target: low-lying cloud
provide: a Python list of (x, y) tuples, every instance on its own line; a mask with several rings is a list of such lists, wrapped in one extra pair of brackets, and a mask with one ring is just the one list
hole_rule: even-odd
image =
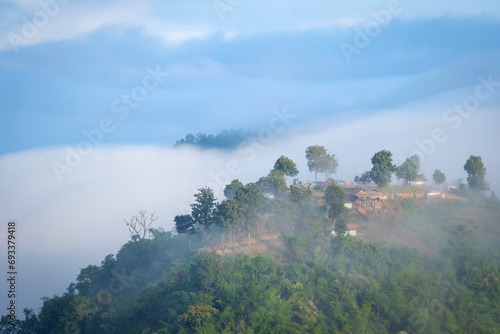
[[(115, 253), (130, 238), (123, 218), (128, 218), (142, 209), (157, 213), (159, 217), (154, 227), (173, 228), (173, 216), (188, 212), (195, 191), (204, 186), (212, 186), (219, 200), (223, 199), (222, 191), (225, 184), (238, 177), (244, 183), (257, 181), (260, 176), (266, 175), (280, 155), (286, 155), (297, 163), (300, 172), (299, 178), (304, 181), (314, 181), (314, 175), (308, 171), (304, 155), (306, 147), (312, 145), (323, 145), (340, 160), (335, 179), (349, 179), (371, 168), (370, 159), (376, 151), (387, 149), (392, 151), (397, 164), (412, 154), (421, 154), (423, 171), (430, 181), (433, 169), (441, 169), (450, 181), (459, 178), (467, 179), (462, 167), (470, 154), (481, 155), (487, 169), (487, 178), (494, 189), (500, 189), (500, 178), (497, 172), (500, 165), (500, 159), (496, 145), (500, 140), (500, 134), (497, 129), (500, 119), (499, 113), (483, 111), (468, 118), (456, 129), (442, 119), (442, 112), (418, 113), (406, 110), (379, 114), (359, 119), (332, 119), (300, 128), (291, 128), (279, 133), (268, 132), (254, 143), (247, 143), (236, 151), (200, 150), (188, 147), (176, 148), (153, 146), (98, 146), (72, 173), (66, 175), (60, 183), (51, 166), (53, 161), (62, 161), (67, 153), (65, 148), (51, 148), (20, 152), (0, 157), (0, 219), (3, 223), (2, 245), (5, 241), (6, 223), (14, 218), (18, 223), (19, 309), (26, 307), (38, 308), (41, 304), (39, 298), (63, 293), (66, 287), (74, 280), (80, 269), (90, 264), (99, 264), (107, 254)], [(441, 141), (437, 142), (432, 138), (435, 128), (442, 128)], [(433, 140), (432, 153), (429, 140)]]

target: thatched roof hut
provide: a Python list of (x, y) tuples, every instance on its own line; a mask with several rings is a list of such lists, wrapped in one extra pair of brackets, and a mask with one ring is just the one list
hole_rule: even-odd
[(356, 204), (364, 206), (372, 206), (387, 199), (387, 194), (374, 190), (368, 189), (363, 189), (354, 194), (353, 195), (353, 200)]

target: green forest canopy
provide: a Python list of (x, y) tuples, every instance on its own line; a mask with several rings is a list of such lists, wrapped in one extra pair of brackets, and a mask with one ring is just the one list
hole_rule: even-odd
[[(185, 233), (177, 234), (159, 229), (150, 229), (147, 238), (133, 238), (121, 247), (116, 255), (110, 254), (98, 265), (90, 265), (83, 269), (63, 295), (44, 299), (43, 306), (38, 314), (31, 310), (24, 310), (26, 319), (10, 327), (8, 317), (3, 316), (0, 325), (3, 333), (315, 333), (443, 333), (494, 333), (500, 331), (500, 253), (497, 246), (479, 250), (474, 242), (474, 235), (463, 227), (450, 232), (432, 257), (423, 256), (409, 246), (390, 246), (380, 243), (369, 243), (340, 233), (334, 238), (328, 232), (336, 221), (346, 222), (335, 213), (345, 214), (341, 189), (334, 185), (313, 191), (296, 179), (288, 190), (275, 192), (276, 196), (264, 196), (257, 182), (244, 185), (236, 180), (228, 186), (227, 193), (231, 198), (214, 204), (208, 190), (200, 189), (192, 208), (196, 219), (182, 218), (177, 225)], [(450, 200), (433, 204), (433, 226), (454, 220), (457, 209), (481, 213), (481, 221), (489, 221), (500, 214), (498, 199), (471, 192), (468, 201)], [(266, 245), (266, 235), (279, 235), (283, 248), (276, 247), (254, 256), (236, 253), (220, 255), (228, 247), (223, 242), (228, 231), (240, 247), (250, 241), (250, 230), (255, 232), (257, 245)], [(424, 206), (415, 206), (412, 200), (392, 201), (393, 209), (406, 219), (428, 212)], [(205, 206), (211, 213), (200, 218)], [(450, 210), (444, 203), (454, 203), (455, 210)], [(272, 191), (273, 183), (267, 182), (266, 191)], [(201, 232), (209, 227), (210, 237)]]

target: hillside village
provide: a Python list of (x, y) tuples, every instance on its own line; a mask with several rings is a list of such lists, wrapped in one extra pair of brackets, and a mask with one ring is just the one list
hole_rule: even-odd
[[(396, 244), (407, 244), (426, 254), (430, 253), (430, 248), (409, 229), (403, 226), (394, 226), (396, 219), (400, 225), (404, 217), (396, 217), (403, 207), (420, 207), (453, 200), (467, 200), (459, 193), (467, 190), (462, 183), (460, 191), (456, 185), (445, 183), (445, 174), (438, 170), (432, 175), (434, 187), (427, 187), (424, 175), (420, 173), (420, 160), (418, 156), (409, 157), (401, 166), (392, 165), (391, 151), (381, 150), (372, 157), (373, 169), (351, 180), (333, 180), (304, 183), (295, 178), (289, 187), (285, 182), (287, 177), (295, 177), (298, 173), (295, 162), (282, 155), (267, 176), (259, 178), (258, 182), (243, 185), (238, 179), (227, 185), (224, 192), (226, 199), (216, 205), (210, 188), (201, 189), (195, 196), (192, 215), (177, 216), (175, 220), (178, 233), (197, 234), (195, 223), (200, 220), (198, 228), (206, 231), (204, 239), (208, 240), (207, 229), (202, 226), (208, 221), (195, 211), (205, 210), (213, 210), (215, 224), (229, 232), (220, 234), (217, 242), (213, 241), (202, 248), (222, 253), (243, 253), (256, 254), (259, 247), (264, 254), (269, 250), (262, 245), (272, 239), (275, 247), (283, 249), (283, 233), (301, 234), (305, 229), (312, 236), (314, 231), (333, 236), (339, 233), (372, 242), (381, 241)], [(332, 175), (339, 165), (334, 155), (330, 153), (322, 146), (311, 146), (305, 151), (310, 173), (311, 171), (317, 180), (318, 174)], [(483, 179), (471, 180), (469, 192), (487, 188), (487, 182), (484, 178), (485, 170), (479, 157), (471, 156), (466, 165), (473, 160)], [(314, 211), (318, 213), (314, 221), (305, 221), (303, 214)], [(390, 183), (392, 173), (406, 185), (395, 185)], [(290, 211), (283, 215), (276, 211), (281, 206), (290, 207)], [(201, 203), (212, 202), (214, 207), (210, 209)], [(270, 211), (263, 208), (267, 205), (275, 208)]]
[[(441, 186), (444, 191), (422, 185), (393, 185), (381, 174), (383, 186), (367, 183), (355, 185), (348, 181), (306, 184), (295, 178), (289, 186), (285, 178), (296, 176), (297, 170), (289, 158), (280, 157), (268, 175), (246, 185), (235, 179), (224, 189), (225, 199), (218, 204), (210, 187), (201, 188), (194, 196), (191, 214), (174, 217), (176, 233), (150, 227), (158, 218), (143, 211), (127, 222), (132, 237), (117, 253), (106, 256), (100, 266), (90, 265), (83, 269), (63, 295), (45, 299), (39, 314), (26, 309), (26, 321), (18, 321), (20, 328), (35, 328), (37, 333), (124, 333), (403, 333), (425, 332), (489, 333), (485, 328), (499, 330), (498, 318), (500, 291), (497, 251), (500, 238), (500, 204), (493, 193), (488, 197), (473, 188), (474, 179), (458, 196), (453, 188)], [(437, 303), (435, 297), (450, 287), (455, 287), (454, 302), (443, 301), (439, 304), (443, 311), (430, 318), (424, 314)], [(1, 324), (7, 324), (8, 318), (2, 317)], [(335, 165), (329, 157), (330, 166)]]

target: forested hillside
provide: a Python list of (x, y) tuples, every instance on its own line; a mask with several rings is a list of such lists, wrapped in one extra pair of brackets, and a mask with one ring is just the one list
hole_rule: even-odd
[(215, 135), (208, 134), (202, 133), (198, 133), (195, 135), (191, 133), (186, 135), (184, 139), (177, 140), (175, 146), (190, 145), (198, 147), (204, 149), (211, 149), (215, 148), (222, 149), (235, 149), (246, 140), (251, 139), (255, 134), (249, 131), (239, 130), (225, 130)]
[[(414, 229), (424, 241), (433, 245), (430, 253), (424, 254), (406, 245), (391, 245), (380, 242), (366, 230), (365, 237), (345, 235), (347, 223), (355, 218), (344, 206), (346, 192), (334, 182), (325, 187), (312, 187), (295, 179), (289, 187), (285, 184), (286, 175), (294, 175), (293, 162), (282, 156), (269, 175), (246, 185), (235, 179), (225, 190), (226, 199), (217, 203), (210, 188), (202, 188), (195, 195), (191, 214), (173, 217), (177, 231), (170, 232), (149, 226), (155, 220), (144, 213), (127, 222), (133, 236), (117, 253), (108, 255), (100, 264), (83, 268), (64, 294), (45, 299), (40, 312), (25, 310), (27, 319), (9, 327), (7, 317), (2, 317), (2, 333), (384, 333), (500, 333), (500, 255), (495, 242), (484, 243), (485, 236), (474, 231), (473, 225), (498, 224), (499, 202), (495, 197), (487, 198), (479, 193), (464, 193), (465, 199), (415, 203), (411, 200), (389, 200), (390, 211), (365, 213), (372, 224), (386, 219), (393, 226), (430, 221), (433, 229)], [(471, 224), (449, 229), (457, 211)], [(336, 236), (330, 236), (330, 230), (335, 227)]]

